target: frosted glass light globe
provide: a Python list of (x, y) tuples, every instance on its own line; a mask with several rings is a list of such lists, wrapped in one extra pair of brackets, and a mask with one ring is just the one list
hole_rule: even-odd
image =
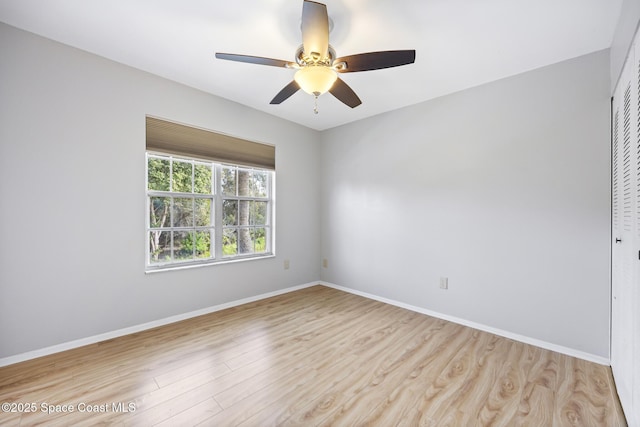
[(303, 90), (308, 93), (313, 95), (318, 96), (329, 91), (334, 83), (337, 79), (337, 73), (331, 68), (324, 66), (307, 66), (297, 71), (293, 78)]

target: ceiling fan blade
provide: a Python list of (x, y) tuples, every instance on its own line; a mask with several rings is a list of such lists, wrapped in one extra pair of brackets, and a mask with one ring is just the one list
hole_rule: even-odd
[(385, 51), (364, 53), (342, 57), (334, 60), (334, 65), (337, 71), (341, 73), (374, 70), (388, 68), (410, 64), (415, 62), (415, 50), (396, 50), (394, 51)]
[(332, 87), (329, 92), (339, 100), (348, 106), (354, 108), (361, 104), (362, 102), (356, 94), (342, 79), (338, 78)]
[(329, 23), (326, 5), (308, 0), (304, 0), (303, 7), (301, 28), (302, 32), (303, 48), (305, 55), (315, 58), (322, 59), (328, 56), (329, 40)]
[(279, 67), (295, 67), (297, 64), (287, 61), (269, 58), (254, 56), (242, 55), (223, 53), (216, 53), (215, 57), (219, 59), (229, 60), (233, 61), (249, 63)]
[(270, 104), (279, 104), (286, 100), (300, 89), (298, 84), (294, 79), (286, 86), (271, 100)]

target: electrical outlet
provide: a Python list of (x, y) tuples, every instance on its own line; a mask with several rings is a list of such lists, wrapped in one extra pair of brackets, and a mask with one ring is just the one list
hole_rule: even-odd
[(328, 260), (325, 258), (324, 260), (323, 258), (322, 265), (324, 268), (328, 268)]
[(448, 278), (446, 277), (441, 277), (440, 280), (440, 289), (444, 289), (444, 290), (448, 289)]
[(290, 261), (289, 259), (285, 259), (284, 262), (284, 269), (287, 270), (290, 268)]

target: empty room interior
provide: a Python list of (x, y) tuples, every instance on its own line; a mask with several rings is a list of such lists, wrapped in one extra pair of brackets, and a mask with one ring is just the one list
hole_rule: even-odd
[(636, 37), (640, 8), (639, 0), (537, 1), (410, 0), (405, 2), (269, 0), (257, 2), (0, 0), (0, 425), (169, 425), (640, 426), (640, 38)]

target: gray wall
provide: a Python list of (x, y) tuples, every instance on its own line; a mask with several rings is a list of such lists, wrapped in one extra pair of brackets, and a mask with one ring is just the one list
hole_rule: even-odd
[[(335, 284), (602, 357), (609, 358), (609, 238), (610, 225), (609, 60), (608, 50), (585, 56), (334, 129), (322, 133), (322, 213), (322, 256), (328, 259), (328, 268), (322, 270), (322, 279)], [(439, 277), (449, 277), (449, 291), (439, 289)]]
[[(0, 207), (0, 358), (50, 346), (312, 281), (319, 278), (318, 133), (242, 106), (4, 25), (0, 23)], [(277, 258), (144, 275), (145, 216), (145, 115), (148, 114), (276, 145), (277, 179)], [(284, 271), (283, 259), (291, 259), (291, 269)]]

